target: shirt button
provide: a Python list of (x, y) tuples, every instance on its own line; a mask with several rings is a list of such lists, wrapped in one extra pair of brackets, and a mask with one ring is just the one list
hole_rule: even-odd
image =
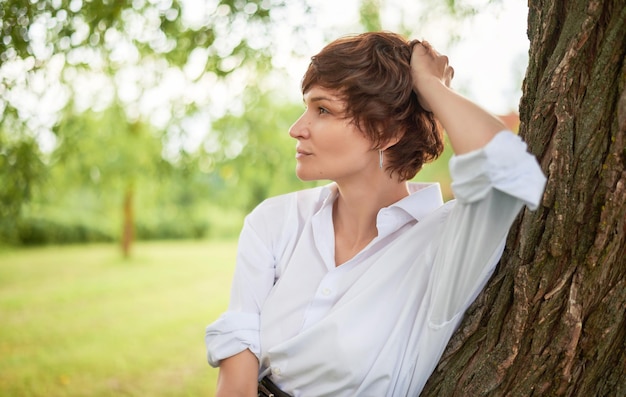
[(271, 370), (272, 374), (278, 376), (282, 373), (281, 372), (280, 368), (276, 367), (273, 367)]
[(326, 296), (330, 295), (331, 294), (331, 290), (329, 288), (325, 288), (322, 290), (322, 294)]

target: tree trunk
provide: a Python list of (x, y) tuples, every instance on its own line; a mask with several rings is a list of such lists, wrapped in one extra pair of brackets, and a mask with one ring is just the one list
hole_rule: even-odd
[(122, 246), (122, 252), (124, 257), (126, 258), (130, 257), (132, 244), (134, 237), (134, 219), (133, 202), (134, 192), (133, 185), (129, 184), (126, 189), (124, 196), (123, 209), (123, 215)]
[(626, 64), (626, 5), (624, 0), (530, 0), (529, 21), (530, 54), (520, 111), (520, 132), (538, 158), (549, 179), (541, 207), (535, 212), (524, 211), (513, 226), (499, 268), (487, 287), (471, 307), (421, 396), (626, 396)]

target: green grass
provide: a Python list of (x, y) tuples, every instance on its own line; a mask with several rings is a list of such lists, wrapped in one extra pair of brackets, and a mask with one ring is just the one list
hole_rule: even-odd
[(198, 241), (194, 242), (165, 242), (136, 244), (131, 260), (123, 260), (115, 245), (70, 246), (7, 250), (0, 252), (0, 396), (7, 396), (213, 396), (217, 372), (206, 364), (203, 329), (227, 307), (236, 247), (235, 242)]

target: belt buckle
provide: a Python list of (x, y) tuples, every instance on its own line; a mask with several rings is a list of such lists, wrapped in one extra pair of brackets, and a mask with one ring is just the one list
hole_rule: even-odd
[(261, 397), (275, 397), (275, 395), (271, 392), (261, 383), (259, 383), (259, 391), (264, 394), (260, 394), (259, 392), (258, 396)]

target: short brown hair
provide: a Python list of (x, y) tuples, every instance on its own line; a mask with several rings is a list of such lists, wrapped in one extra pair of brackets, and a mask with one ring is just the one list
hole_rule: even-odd
[(410, 65), (412, 49), (416, 41), (410, 42), (398, 34), (386, 32), (371, 32), (337, 39), (329, 44), (313, 57), (302, 81), (302, 92), (305, 93), (314, 86), (338, 91), (346, 102), (346, 116), (352, 118), (357, 127), (373, 142), (373, 148), (379, 148), (391, 140), (400, 138), (398, 142), (385, 151), (385, 168), (392, 174), (397, 173), (399, 180), (408, 180), (414, 177), (424, 164), (437, 158), (443, 150), (443, 139), (442, 128), (432, 113), (426, 111), (421, 107), (413, 90)]

